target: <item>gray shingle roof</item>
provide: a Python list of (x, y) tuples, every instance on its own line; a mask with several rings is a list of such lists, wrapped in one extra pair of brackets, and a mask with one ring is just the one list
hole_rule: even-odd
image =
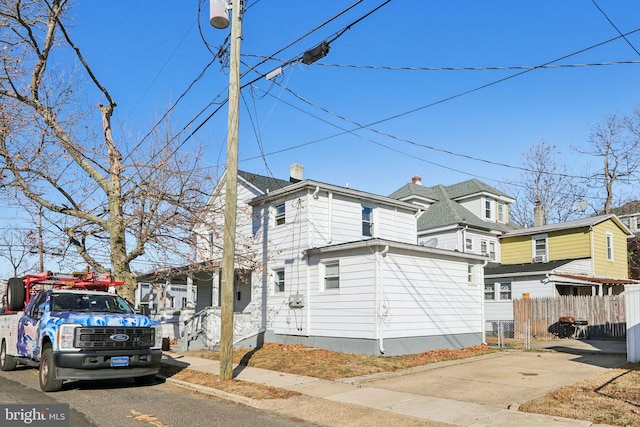
[(264, 193), (268, 193), (272, 191), (280, 189), (292, 184), (290, 181), (260, 175), (238, 170), (238, 176), (242, 178), (252, 185), (254, 186)]
[(485, 192), (502, 197), (511, 198), (510, 196), (485, 183), (475, 178), (455, 184), (446, 187), (449, 195), (452, 199), (455, 199), (476, 194)]
[(461, 224), (468, 225), (474, 228), (486, 230), (493, 230), (504, 232), (518, 228), (514, 226), (484, 221), (455, 201), (455, 199), (484, 192), (507, 198), (511, 197), (488, 185), (476, 179), (470, 180), (448, 186), (438, 185), (430, 187), (409, 183), (392, 193), (389, 197), (404, 200), (408, 200), (412, 198), (421, 198), (435, 201), (418, 220), (417, 227), (419, 231)]
[(614, 221), (625, 233), (630, 234), (629, 230), (620, 222), (614, 214), (610, 214), (606, 215), (602, 215), (570, 221), (520, 229), (510, 231), (506, 236), (530, 235), (553, 231), (589, 227), (600, 223), (609, 219), (614, 219)]

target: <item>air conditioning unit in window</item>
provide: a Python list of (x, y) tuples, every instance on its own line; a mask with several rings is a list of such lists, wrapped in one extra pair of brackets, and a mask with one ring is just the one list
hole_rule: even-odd
[(547, 262), (547, 260), (546, 255), (537, 255), (533, 258), (533, 262), (536, 263), (542, 263)]

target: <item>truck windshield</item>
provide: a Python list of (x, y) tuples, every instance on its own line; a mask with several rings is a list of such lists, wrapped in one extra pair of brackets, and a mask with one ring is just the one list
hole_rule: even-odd
[(124, 299), (117, 295), (111, 294), (100, 295), (96, 294), (54, 293), (51, 296), (51, 311), (55, 311), (62, 312), (66, 311), (79, 312), (103, 312), (123, 314), (133, 314), (134, 312), (129, 304)]

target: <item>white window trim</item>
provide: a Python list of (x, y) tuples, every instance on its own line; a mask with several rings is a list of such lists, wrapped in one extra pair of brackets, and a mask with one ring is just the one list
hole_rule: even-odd
[(547, 262), (549, 259), (548, 255), (549, 247), (548, 234), (539, 234), (537, 235), (533, 235), (531, 239), (532, 255), (532, 261), (536, 263), (536, 257), (538, 256), (537, 251), (536, 245), (536, 241), (541, 240), (545, 240), (545, 252), (542, 256), (544, 257), (542, 261), (537, 262)]
[[(493, 202), (489, 199), (484, 199), (483, 208), (483, 218), (486, 220), (492, 220), (494, 216)], [(487, 217), (487, 210), (489, 214)], [(488, 207), (487, 209), (487, 205), (488, 203)]]
[[(280, 268), (278, 269), (274, 269), (274, 281), (273, 279), (274, 287), (274, 293), (277, 294), (283, 294), (286, 290), (286, 275), (285, 270), (284, 268)], [(279, 277), (279, 273), (282, 272), (283, 276), (283, 280), (282, 282), (283, 288), (284, 289), (280, 290), (279, 285), (280, 284)]]
[(371, 210), (371, 214), (370, 219), (369, 221), (365, 221), (365, 219), (361, 217), (361, 223), (364, 230), (364, 227), (365, 223), (369, 224), (370, 230), (370, 235), (365, 235), (364, 232), (362, 233), (363, 237), (375, 237), (375, 209), (372, 205), (362, 204), (361, 207), (361, 213), (363, 213), (364, 209), (367, 208)]
[[(278, 226), (286, 224), (286, 202), (282, 201), (284, 202), (279, 202), (275, 204), (275, 226)], [(281, 205), (283, 207), (283, 211), (282, 213), (278, 213), (278, 209)]]
[(497, 222), (502, 223), (506, 223), (506, 218), (505, 220), (506, 212), (506, 204), (502, 203), (498, 203), (497, 206)]
[[(319, 271), (320, 275), (320, 288), (322, 292), (339, 292), (341, 288), (340, 271), (340, 264), (339, 260), (335, 259), (336, 260), (328, 260), (321, 262)], [(326, 267), (330, 265), (335, 265), (333, 264), (338, 264), (338, 272), (337, 276), (338, 280), (338, 286), (336, 287), (327, 288), (326, 285), (327, 274), (326, 273)]]
[(605, 240), (606, 250), (607, 260), (610, 261), (614, 261), (614, 242), (613, 233), (607, 231), (606, 234), (606, 242)]

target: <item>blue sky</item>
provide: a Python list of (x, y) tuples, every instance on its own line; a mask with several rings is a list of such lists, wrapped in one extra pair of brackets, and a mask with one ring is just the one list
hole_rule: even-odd
[[(527, 148), (544, 140), (557, 146), (572, 172), (582, 175), (588, 161), (571, 151), (570, 146), (585, 145), (591, 128), (608, 113), (629, 114), (640, 101), (640, 31), (610, 42), (603, 43), (639, 28), (640, 2), (634, 0), (442, 1), (420, 0), (393, 0), (365, 18), (361, 19), (385, 0), (248, 0), (243, 23), (242, 58), (244, 71), (264, 58), (272, 57), (244, 78), (242, 84), (258, 78), (325, 40), (332, 40), (328, 56), (311, 65), (291, 64), (273, 82), (262, 78), (243, 90), (239, 146), (239, 169), (286, 179), (292, 162), (304, 164), (307, 178), (379, 194), (387, 195), (420, 174), (425, 185), (451, 184), (475, 177), (495, 186), (520, 177), (517, 169)], [(125, 131), (123, 140), (138, 141), (177, 98), (187, 91), (173, 110), (174, 127), (179, 131), (195, 118), (194, 124), (182, 135), (186, 139), (196, 126), (203, 126), (183, 145), (186, 151), (196, 144), (206, 145), (204, 165), (221, 174), (226, 158), (227, 107), (205, 122), (216, 106), (206, 106), (227, 96), (228, 74), (217, 61), (206, 69), (230, 30), (216, 30), (208, 24), (208, 1), (204, 1), (198, 17), (199, 1), (112, 0), (108, 2), (76, 1), (71, 34), (98, 76), (118, 104), (114, 119)], [(517, 68), (544, 64), (562, 67), (533, 69)], [(96, 105), (99, 99), (89, 92), (86, 100)], [(332, 19), (355, 3), (349, 11)], [(205, 69), (201, 78), (187, 89)], [(498, 166), (494, 162), (515, 167)]]

